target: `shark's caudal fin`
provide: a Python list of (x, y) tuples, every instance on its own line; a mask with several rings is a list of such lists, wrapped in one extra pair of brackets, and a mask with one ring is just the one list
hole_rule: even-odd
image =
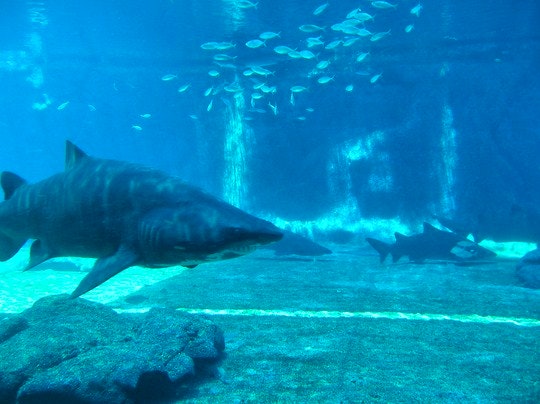
[(0, 261), (5, 261), (9, 259), (15, 255), (24, 244), (26, 241), (26, 239), (22, 240), (14, 239), (8, 236), (3, 234), (0, 231)]
[[(26, 239), (15, 239), (3, 233), (0, 225), (0, 261), (6, 261), (16, 254), (26, 241)], [(0, 174), (0, 184), (4, 192), (5, 198), (7, 200), (11, 198), (14, 193), (18, 188), (27, 183), (24, 179), (13, 173), (5, 171)]]
[(5, 196), (5, 200), (10, 199), (15, 191), (21, 186), (26, 184), (25, 180), (16, 174), (11, 172), (5, 171), (0, 174), (0, 183), (4, 192)]
[(366, 238), (366, 240), (379, 254), (380, 258), (380, 262), (383, 263), (386, 258), (391, 251), (392, 245), (372, 238)]

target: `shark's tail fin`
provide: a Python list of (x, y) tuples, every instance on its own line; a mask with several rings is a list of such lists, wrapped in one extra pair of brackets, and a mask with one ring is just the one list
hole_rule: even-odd
[[(3, 233), (0, 228), (0, 261), (5, 261), (9, 259), (17, 253), (19, 249), (23, 246), (26, 240), (15, 239)], [(5, 200), (7, 200), (11, 198), (13, 194), (18, 188), (26, 183), (26, 181), (14, 173), (8, 172), (2, 172), (0, 175), (0, 184), (4, 192)]]
[(366, 238), (366, 240), (379, 254), (380, 258), (380, 262), (383, 263), (389, 253), (390, 255), (392, 245), (372, 238)]

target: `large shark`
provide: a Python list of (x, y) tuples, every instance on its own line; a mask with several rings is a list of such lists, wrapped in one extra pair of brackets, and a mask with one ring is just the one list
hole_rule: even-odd
[(65, 171), (34, 184), (28, 184), (21, 177), (9, 172), (1, 173), (0, 182), (5, 194), (5, 201), (0, 203), (0, 260), (5, 261), (12, 257), (28, 239), (35, 239), (30, 250), (29, 269), (53, 257), (70, 256), (98, 258), (90, 273), (84, 278), (71, 295), (77, 297), (89, 291), (130, 266), (160, 267), (178, 265), (193, 267), (204, 262), (234, 258), (253, 251), (256, 247), (282, 239), (282, 232), (271, 223), (253, 216), (206, 193), (160, 171), (125, 162), (92, 158), (68, 140), (66, 144)]
[(427, 259), (444, 260), (464, 263), (480, 259), (495, 258), (495, 253), (460, 235), (453, 232), (440, 230), (425, 222), (423, 225), (423, 232), (418, 234), (407, 236), (399, 233), (395, 233), (396, 242), (391, 244), (371, 238), (366, 238), (366, 240), (379, 254), (381, 264), (390, 253), (392, 257), (393, 262), (397, 262), (401, 257), (406, 256), (413, 262), (422, 262)]

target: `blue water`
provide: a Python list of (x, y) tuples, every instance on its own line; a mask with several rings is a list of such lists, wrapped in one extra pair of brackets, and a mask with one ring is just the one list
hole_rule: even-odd
[[(104, 283), (101, 290), (118, 298), (111, 307), (128, 308), (162, 306), (209, 314), (206, 308), (229, 313), (215, 322), (225, 329), (228, 356), (223, 363), (227, 376), (202, 386), (199, 399), (272, 401), (412, 401), (449, 402), (538, 401), (538, 290), (523, 287), (515, 273), (515, 262), (505, 261), (465, 268), (437, 263), (419, 266), (403, 262), (378, 266), (378, 257), (363, 240), (367, 236), (391, 240), (394, 232), (415, 233), (435, 214), (481, 227), (494, 241), (540, 241), (540, 113), (540, 3), (535, 0), (505, 1), (423, 0), (418, 13), (419, 0), (392, 0), (390, 8), (380, 8), (366, 0), (333, 0), (316, 16), (313, 11), (326, 1), (260, 0), (256, 4), (240, 0), (0, 1), (0, 170), (10, 170), (34, 183), (64, 169), (66, 138), (96, 157), (130, 161), (158, 168), (180, 177), (245, 210), (331, 247), (335, 254), (321, 258), (278, 258), (264, 250), (246, 258), (204, 265), (163, 284), (141, 289), (132, 301), (123, 300), (128, 288)], [(34, 296), (56, 291), (71, 292), (75, 280), (39, 273), (19, 272), (21, 259), (3, 264), (4, 305), (17, 300), (29, 305)], [(347, 14), (359, 7), (373, 18), (353, 26), (370, 31), (364, 37), (344, 24)], [(279, 34), (255, 49), (245, 45), (265, 31)], [(131, 288), (148, 282), (133, 272), (127, 272)], [(207, 50), (209, 42), (230, 43), (230, 50)], [(291, 54), (277, 54), (276, 46), (290, 46)], [(309, 48), (307, 38), (316, 38), (323, 43)], [(533, 324), (518, 329), (521, 319)]]
[[(341, 211), (330, 227), (341, 228), (346, 220), (354, 231), (363, 218), (399, 219), (414, 226), (434, 212), (465, 214), (503, 210), (516, 203), (538, 206), (540, 193), (534, 185), (540, 177), (537, 161), (539, 118), (539, 33), (536, 23), (540, 7), (534, 0), (519, 3), (450, 1), (426, 2), (417, 17), (409, 11), (419, 2), (400, 0), (395, 9), (377, 9), (367, 2), (332, 1), (320, 15), (312, 15), (319, 2), (285, 1), (260, 1), (256, 8), (225, 1), (36, 2), (2, 4), (0, 51), (2, 167), (35, 181), (63, 168), (63, 141), (68, 138), (93, 155), (134, 161), (161, 168), (245, 208), (272, 217), (313, 222)], [(358, 6), (375, 17), (362, 26), (373, 33), (389, 31), (389, 35), (375, 42), (361, 36), (352, 46), (329, 49), (307, 46), (307, 37), (319, 37), (324, 43), (356, 37), (330, 28)], [(296, 59), (273, 52), (278, 44), (315, 53), (316, 59)], [(278, 90), (255, 102), (256, 111), (250, 113), (254, 79)], [(244, 45), (266, 30), (281, 35), (255, 50)], [(212, 41), (233, 42), (234, 48), (224, 51), (202, 50), (201, 44)], [(268, 77), (242, 75), (249, 65), (264, 66), (274, 73)], [(212, 57), (220, 52), (234, 57), (226, 67), (216, 66)], [(298, 30), (302, 24), (316, 24), (326, 29), (311, 34)], [(242, 90), (236, 96), (221, 87), (237, 81)], [(305, 86), (307, 91), (295, 94), (292, 106), (290, 87), (295, 85)], [(226, 148), (227, 142), (245, 151), (234, 155)], [(320, 71), (314, 66), (323, 59), (331, 64)], [(361, 52), (370, 52), (363, 62), (354, 61)], [(316, 81), (323, 75), (332, 79), (324, 85)], [(212, 86), (216, 94), (206, 97), (203, 93)], [(211, 69), (221, 73), (216, 79), (207, 74)], [(167, 74), (178, 76), (168, 82), (161, 79)], [(189, 84), (189, 89), (180, 94), (177, 88)], [(269, 103), (279, 109), (275, 116)], [(369, 80), (382, 73), (376, 83)], [(404, 27), (415, 26), (408, 34)]]

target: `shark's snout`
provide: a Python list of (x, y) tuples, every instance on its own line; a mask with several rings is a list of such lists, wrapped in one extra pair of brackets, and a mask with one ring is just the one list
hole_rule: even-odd
[(261, 230), (256, 238), (258, 244), (262, 245), (267, 244), (281, 240), (283, 236), (283, 232), (278, 228), (270, 222), (266, 222), (265, 228)]
[(256, 220), (256, 223), (252, 223), (248, 226), (239, 227), (235, 227), (228, 229), (228, 236), (225, 237), (236, 242), (244, 242), (254, 246), (263, 245), (278, 241), (283, 237), (283, 232), (272, 223), (259, 219), (251, 218)]

